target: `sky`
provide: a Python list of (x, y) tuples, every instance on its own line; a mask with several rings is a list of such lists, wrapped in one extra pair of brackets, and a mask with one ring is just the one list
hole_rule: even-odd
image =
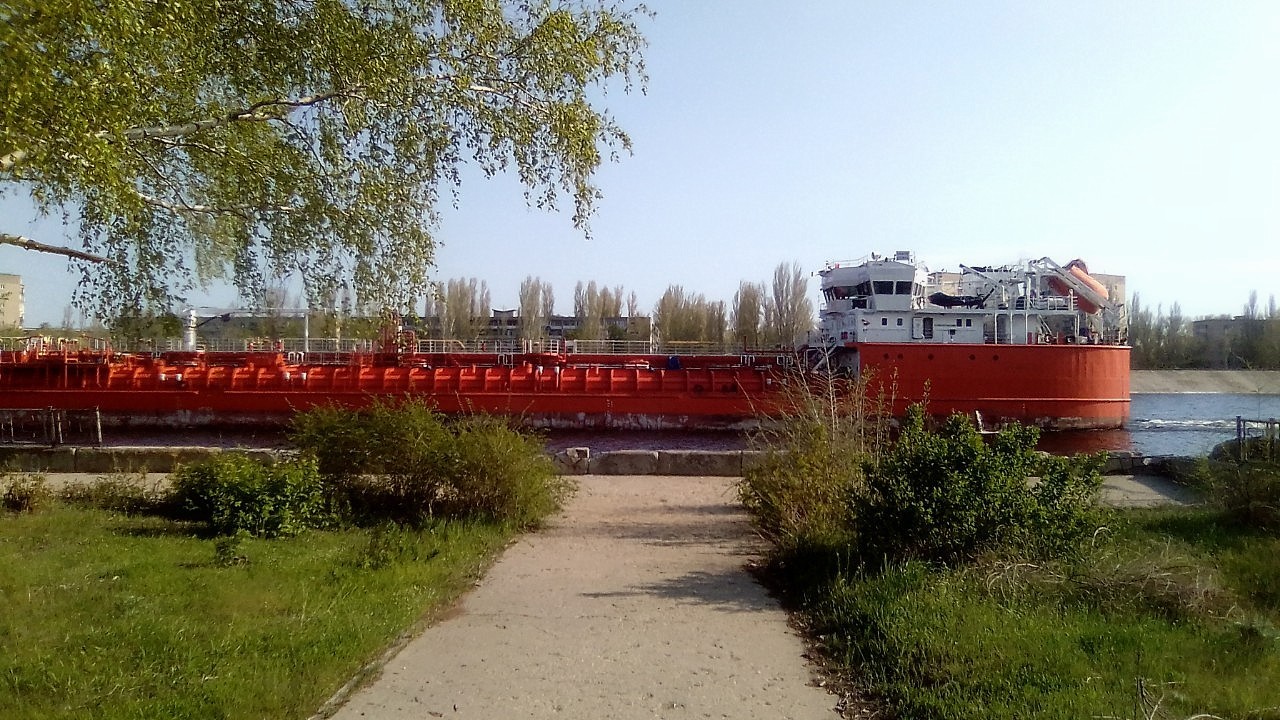
[[(831, 262), (908, 249), (932, 270), (957, 270), (960, 265), (1001, 265), (1048, 256), (1062, 263), (1082, 257), (1093, 272), (1123, 275), (1146, 307), (1180, 305), (1184, 317), (1239, 313), (1253, 289), (1263, 304), (1280, 289), (1280, 5), (1272, 0), (1211, 2), (1050, 0), (1027, 2), (648, 0), (647, 93), (625, 94), (615, 87), (600, 101), (633, 138), (634, 152), (596, 175), (603, 193), (589, 238), (571, 225), (570, 212), (550, 213), (527, 207), (517, 181), (467, 172), (457, 206), (443, 212), (435, 278), (474, 277), (487, 281), (495, 308), (517, 308), (519, 282), (531, 275), (553, 283), (559, 313), (571, 313), (574, 285), (587, 280), (637, 293), (642, 310), (650, 310), (670, 284), (729, 303), (741, 281), (766, 281), (779, 263), (797, 263), (808, 274)], [(0, 271), (24, 275), (27, 325), (61, 322), (76, 279), (64, 259), (0, 246)], [(10, 194), (0, 199), (0, 228), (53, 244), (73, 243), (57, 220), (35, 220), (25, 200)], [(225, 290), (192, 302), (229, 308), (235, 297)], [(817, 277), (809, 284), (817, 305)]]

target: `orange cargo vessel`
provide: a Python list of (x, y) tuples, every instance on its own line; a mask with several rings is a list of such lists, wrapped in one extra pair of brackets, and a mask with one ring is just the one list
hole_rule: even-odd
[(973, 268), (962, 266), (943, 288), (943, 274), (930, 274), (908, 251), (888, 256), (875, 255), (850, 263), (830, 263), (821, 271), (823, 299), (819, 341), (808, 349), (812, 367), (868, 377), (872, 393), (892, 399), (894, 413), (903, 413), (907, 404), (925, 400), (931, 414), (977, 414), (989, 422), (1018, 421), (1052, 429), (1097, 429), (1122, 427), (1130, 415), (1128, 328), (1123, 305), (1111, 300), (1104, 286), (1088, 274), (1078, 259), (1063, 267), (1046, 258), (1012, 266)]
[[(779, 409), (784, 381), (798, 372), (866, 377), (871, 394), (888, 399), (897, 414), (911, 403), (927, 400), (929, 412), (979, 414), (988, 422), (1020, 421), (1057, 429), (1120, 427), (1129, 415), (1129, 349), (1125, 344), (1124, 310), (1075, 261), (1064, 268), (1044, 259), (1020, 266), (966, 269), (945, 288), (907, 252), (871, 257), (858, 262), (830, 264), (820, 272), (824, 299), (817, 337), (801, 350), (711, 355), (573, 352), (555, 343), (546, 351), (443, 351), (408, 334), (393, 335), (362, 352), (273, 351), (120, 353), (31, 337), (22, 347), (0, 351), (0, 410), (96, 411), (106, 424), (179, 426), (282, 422), (298, 411), (329, 403), (361, 407), (379, 398), (424, 397), (445, 413), (483, 412), (513, 416), (537, 428), (742, 428)], [(194, 321), (186, 344), (195, 348)]]
[(105, 424), (178, 426), (282, 422), (298, 411), (332, 403), (357, 408), (380, 398), (425, 397), (443, 413), (479, 412), (512, 416), (537, 427), (688, 428), (738, 428), (769, 409), (783, 367), (795, 364), (795, 354), (666, 356), (558, 353), (420, 352), (171, 352), (140, 354), (37, 347), (29, 350), (0, 352), (0, 409), (98, 410)]

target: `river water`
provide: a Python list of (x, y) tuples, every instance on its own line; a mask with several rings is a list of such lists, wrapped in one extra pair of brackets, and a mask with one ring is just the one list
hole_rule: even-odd
[(1042, 448), (1054, 452), (1109, 450), (1132, 450), (1148, 456), (1205, 456), (1216, 444), (1236, 438), (1236, 416), (1261, 420), (1280, 418), (1280, 395), (1204, 393), (1148, 394), (1132, 394), (1130, 423), (1123, 429), (1112, 431), (1046, 433), (1041, 443)]
[[(1235, 437), (1237, 416), (1253, 419), (1280, 418), (1280, 395), (1201, 393), (1137, 394), (1132, 395), (1130, 423), (1122, 430), (1049, 432), (1041, 434), (1040, 449), (1063, 454), (1102, 451), (1133, 451), (1148, 456), (1204, 456), (1217, 444)], [(555, 431), (548, 436), (547, 444), (553, 450), (575, 447), (588, 447), (594, 452), (622, 450), (733, 450), (748, 447), (744, 435), (728, 432), (652, 431), (597, 431)]]
[[(1041, 436), (1040, 449), (1061, 454), (1101, 451), (1133, 451), (1149, 456), (1197, 456), (1206, 454), (1218, 443), (1235, 438), (1236, 416), (1252, 419), (1280, 418), (1280, 395), (1199, 393), (1133, 394), (1131, 406), (1131, 420), (1125, 429), (1104, 431), (1045, 432)], [(748, 447), (748, 439), (740, 433), (708, 431), (585, 431), (553, 431), (545, 436), (546, 445), (553, 451), (571, 447), (588, 447), (594, 452), (625, 450), (737, 450)], [(231, 447), (282, 447), (288, 445), (284, 433), (278, 429), (259, 431), (236, 429), (228, 431), (204, 431), (173, 433), (106, 431), (103, 435), (107, 445), (197, 445)]]

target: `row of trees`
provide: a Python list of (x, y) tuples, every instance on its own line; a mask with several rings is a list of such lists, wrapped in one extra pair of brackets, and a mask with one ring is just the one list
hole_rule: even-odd
[[(751, 347), (792, 344), (803, 339), (814, 324), (814, 307), (807, 295), (807, 280), (798, 263), (779, 263), (770, 283), (743, 281), (730, 304), (688, 291), (678, 284), (669, 286), (653, 308), (651, 319), (654, 337), (663, 342), (700, 342)], [(423, 317), (438, 317), (441, 335), (448, 338), (471, 339), (483, 336), (489, 320), (491, 295), (486, 282), (475, 278), (457, 278), (436, 284), (423, 305)], [(623, 332), (606, 320), (619, 317), (635, 318), (642, 314), (637, 294), (621, 287), (579, 281), (574, 289), (573, 314), (577, 320), (576, 339), (589, 340), (623, 339)], [(551, 283), (530, 275), (520, 285), (517, 315), (520, 338), (531, 340), (545, 336), (548, 323), (554, 315), (555, 293)]]
[(1178, 303), (1174, 303), (1167, 314), (1160, 305), (1153, 309), (1142, 304), (1140, 296), (1135, 294), (1129, 303), (1129, 337), (1132, 348), (1132, 366), (1136, 369), (1280, 369), (1280, 310), (1273, 295), (1265, 308), (1259, 306), (1257, 291), (1252, 291), (1241, 315), (1235, 317), (1201, 318), (1200, 321), (1219, 321), (1198, 335), (1193, 330), (1193, 322), (1185, 317)]
[(679, 285), (669, 287), (653, 312), (656, 335), (663, 341), (698, 341), (747, 347), (788, 346), (803, 340), (814, 324), (814, 307), (807, 295), (807, 280), (798, 263), (781, 263), (775, 267), (771, 283), (742, 281), (728, 310), (723, 301), (709, 301), (701, 294), (688, 293)]

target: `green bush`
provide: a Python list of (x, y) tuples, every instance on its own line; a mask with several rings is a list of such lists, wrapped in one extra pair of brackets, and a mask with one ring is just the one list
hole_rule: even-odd
[(512, 429), (501, 421), (477, 415), (451, 423), (422, 403), (409, 400), (399, 402), (380, 401), (361, 411), (337, 407), (320, 408), (295, 417), (292, 440), (303, 451), (316, 457), (319, 469), (334, 494), (336, 508), (351, 522), (374, 525), (386, 521), (417, 523), (436, 517), (479, 517), (529, 528), (560, 506), (570, 484), (557, 476), (538, 439)]
[[(986, 551), (1011, 551), (1032, 556), (1052, 556), (1068, 552), (1096, 522), (1094, 501), (1100, 482), (1098, 459), (1044, 458), (1034, 450), (1039, 430), (1026, 426), (1014, 426), (1000, 432), (991, 442), (985, 442), (967, 417), (952, 416), (935, 433), (926, 429), (923, 411), (916, 406), (910, 410), (897, 443), (868, 474), (868, 493), (857, 502), (858, 523), (867, 530), (860, 535), (861, 549), (868, 559), (917, 559), (945, 562), (970, 559)], [(1028, 479), (1039, 474), (1039, 482), (1029, 487)]]
[(449, 491), (444, 503), (446, 514), (452, 516), (477, 516), (511, 524), (520, 528), (534, 527), (545, 517), (559, 508), (571, 488), (570, 482), (556, 474), (551, 460), (535, 438), (515, 431), (501, 420), (484, 416), (472, 416), (459, 421), (455, 429), (448, 466), (443, 468)]
[(199, 463), (181, 468), (172, 477), (174, 504), (190, 519), (207, 523), (214, 534), (230, 536), (242, 530), (258, 537), (274, 537), (295, 535), (308, 528), (325, 524), (327, 517), (323, 487), (314, 459), (306, 456), (270, 465), (233, 453), (227, 453)]
[(1224, 512), (1227, 517), (1241, 524), (1273, 532), (1280, 530), (1280, 464), (1270, 462), (1256, 461), (1240, 463), (1208, 460), (1200, 463), (1197, 468), (1196, 479), (1205, 490), (1210, 501)]
[(4, 491), (0, 496), (0, 507), (10, 512), (19, 513), (34, 513), (44, 508), (52, 498), (53, 494), (48, 487), (44, 475), (28, 473), (18, 473), (3, 475)]
[(750, 513), (759, 532), (785, 552), (837, 546), (850, 542), (855, 529), (851, 504), (865, 487), (864, 466), (884, 440), (884, 426), (865, 401), (865, 386), (861, 383), (831, 379), (817, 386), (795, 384), (787, 389), (789, 412), (766, 423), (751, 439), (752, 448), (760, 451), (758, 458), (748, 467), (738, 488), (739, 499)]

